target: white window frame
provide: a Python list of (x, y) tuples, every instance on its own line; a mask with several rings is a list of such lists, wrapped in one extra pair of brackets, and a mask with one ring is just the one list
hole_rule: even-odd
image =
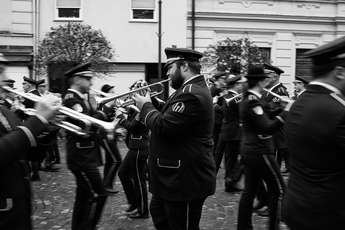
[(82, 15), (83, 9), (82, 11), (83, 7), (83, 0), (80, 0), (79, 17), (79, 18), (60, 17), (57, 15), (59, 15), (57, 4), (57, 0), (54, 0), (55, 17), (55, 20), (53, 21), (82, 21), (83, 19), (83, 13)]
[[(153, 14), (153, 19), (134, 19), (133, 17), (133, 13), (132, 0), (130, 0), (130, 20), (128, 21), (133, 22), (151, 22), (155, 23), (158, 22), (158, 1), (156, 0), (154, 0), (155, 4), (155, 6)], [(152, 9), (144, 8), (134, 8), (137, 9), (150, 10)]]

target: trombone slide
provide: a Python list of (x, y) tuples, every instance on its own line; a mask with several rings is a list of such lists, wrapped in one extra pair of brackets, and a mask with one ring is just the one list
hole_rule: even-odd
[(264, 90), (264, 91), (279, 99), (284, 102), (289, 103), (293, 103), (294, 101), (292, 99), (286, 98), (269, 90), (265, 89)]

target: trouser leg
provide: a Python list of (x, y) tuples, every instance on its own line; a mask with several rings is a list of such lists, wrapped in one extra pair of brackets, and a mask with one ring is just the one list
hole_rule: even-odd
[(137, 202), (136, 195), (134, 180), (136, 168), (135, 169), (136, 156), (136, 152), (132, 150), (129, 150), (122, 163), (119, 169), (119, 173), (118, 174), (124, 190), (128, 203), (132, 206), (136, 207), (138, 206)]
[(136, 189), (135, 190), (137, 194), (136, 195), (136, 202), (138, 205), (138, 210), (141, 215), (148, 215), (148, 202), (147, 187), (145, 178), (146, 168), (148, 167), (146, 167), (148, 152), (147, 150), (141, 150), (137, 149), (136, 152), (135, 173), (134, 181)]

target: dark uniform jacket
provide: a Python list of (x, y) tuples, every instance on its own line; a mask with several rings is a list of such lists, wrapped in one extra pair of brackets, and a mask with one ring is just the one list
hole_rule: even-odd
[[(96, 136), (96, 133), (91, 131), (88, 137), (83, 137), (70, 132), (67, 132), (67, 164), (70, 169), (81, 168), (84, 166), (93, 166), (98, 167), (101, 163), (101, 159), (100, 152), (98, 146), (98, 140)], [(64, 105), (77, 111), (91, 116), (96, 116), (96, 111), (92, 110), (91, 106), (86, 99), (83, 98), (84, 95), (82, 95), (76, 91), (69, 89), (64, 97), (63, 105)], [(77, 121), (72, 119), (68, 119), (68, 121), (77, 124), (81, 125), (81, 123)]]
[(264, 103), (260, 97), (262, 96), (250, 90), (248, 90), (245, 94), (240, 105), (240, 117), (242, 122), (243, 128), (243, 134), (241, 146), (241, 154), (246, 155), (274, 154), (272, 135), (274, 133), (281, 127), (283, 126), (285, 115), (286, 117), (286, 112), (284, 111), (278, 116), (277, 116), (271, 120), (265, 112), (264, 109)]
[(241, 101), (241, 96), (235, 97), (235, 96), (239, 95), (237, 92), (233, 91), (229, 91), (228, 95), (226, 96), (224, 102), (222, 106), (223, 118), (220, 136), (220, 139), (227, 141), (241, 140), (240, 139), (240, 132), (239, 111), (239, 104)]
[[(279, 99), (271, 95), (272, 94), (265, 93), (264, 101), (265, 100), (266, 101), (265, 108), (265, 109), (270, 117), (271, 118), (275, 117), (278, 114), (283, 110), (282, 106)], [(285, 135), (283, 129), (283, 128), (277, 130), (275, 134), (273, 136), (274, 143), (276, 148), (280, 149), (283, 148), (287, 148)], [(271, 88), (270, 91), (282, 96), (289, 96), (289, 95), (285, 86), (281, 83), (279, 83)]]
[(212, 131), (214, 119), (212, 98), (203, 76), (196, 76), (179, 88), (168, 100), (160, 112), (155, 109), (152, 103), (145, 103), (140, 115), (140, 119), (151, 131), (151, 137), (149, 163), (150, 177), (150, 190), (152, 194), (166, 200), (175, 201), (185, 201), (199, 198), (203, 198), (215, 192), (216, 176), (214, 159), (212, 153), (213, 144), (212, 137)]
[(290, 176), (284, 206), (284, 212), (288, 211), (288, 217), (289, 223), (304, 223), (305, 229), (345, 229), (345, 119), (345, 101), (343, 96), (323, 86), (311, 83), (304, 92), (293, 105), (289, 113), (285, 127), (290, 157)]
[(131, 113), (128, 118), (120, 121), (119, 125), (123, 126), (128, 131), (126, 139), (127, 147), (130, 149), (147, 149), (149, 146), (149, 131), (147, 127), (141, 122), (135, 119), (137, 112), (135, 111), (131, 111)]
[[(27, 120), (22, 125), (20, 120), (13, 113), (2, 106), (0, 108), (0, 190), (0, 229), (31, 229), (31, 222), (30, 218), (31, 210), (31, 198), (29, 176), (29, 171), (26, 160), (31, 147), (37, 144), (36, 136), (44, 130), (46, 125), (36, 117), (33, 117)], [(15, 209), (10, 207), (12, 206), (16, 207)]]

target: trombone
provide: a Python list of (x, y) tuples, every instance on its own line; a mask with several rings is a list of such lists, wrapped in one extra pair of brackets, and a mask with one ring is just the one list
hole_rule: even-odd
[(288, 103), (292, 103), (295, 101), (293, 100), (288, 98), (275, 93), (271, 91), (264, 88), (264, 91), (268, 93), (282, 101)]
[[(155, 97), (163, 93), (164, 91), (164, 87), (163, 83), (171, 81), (169, 80), (171, 79), (167, 79), (160, 81), (137, 89), (132, 90), (128, 92), (117, 95), (105, 97), (106, 98), (101, 98), (99, 101), (99, 106), (101, 107), (109, 102), (116, 100), (119, 101), (117, 107), (126, 107), (126, 106), (135, 104), (135, 101), (132, 99), (127, 99), (129, 97), (134, 94), (143, 90), (149, 90), (151, 86), (152, 87), (156, 85), (160, 85), (161, 89), (160, 91), (156, 91), (150, 92), (150, 96), (153, 97)], [(126, 99), (128, 100), (121, 100), (119, 99), (124, 97), (126, 97)]]
[[(72, 109), (65, 106), (60, 106), (59, 111), (60, 113), (77, 120), (82, 121), (85, 125), (85, 127), (89, 127), (92, 125), (102, 128), (105, 130), (109, 139), (113, 139), (114, 138), (114, 134), (115, 126), (117, 125), (118, 121), (116, 118), (113, 122), (107, 122), (103, 121), (82, 113), (76, 111)], [(87, 135), (87, 130), (82, 129), (82, 128), (71, 123), (69, 122), (64, 121), (60, 122), (56, 122), (58, 123), (56, 125), (60, 127), (68, 130), (77, 134), (83, 135)], [(7, 86), (2, 86), (2, 87), (5, 91), (10, 92), (17, 95), (29, 100), (36, 102), (40, 101), (42, 97), (32, 94), (30, 94), (18, 91), (11, 88)]]

